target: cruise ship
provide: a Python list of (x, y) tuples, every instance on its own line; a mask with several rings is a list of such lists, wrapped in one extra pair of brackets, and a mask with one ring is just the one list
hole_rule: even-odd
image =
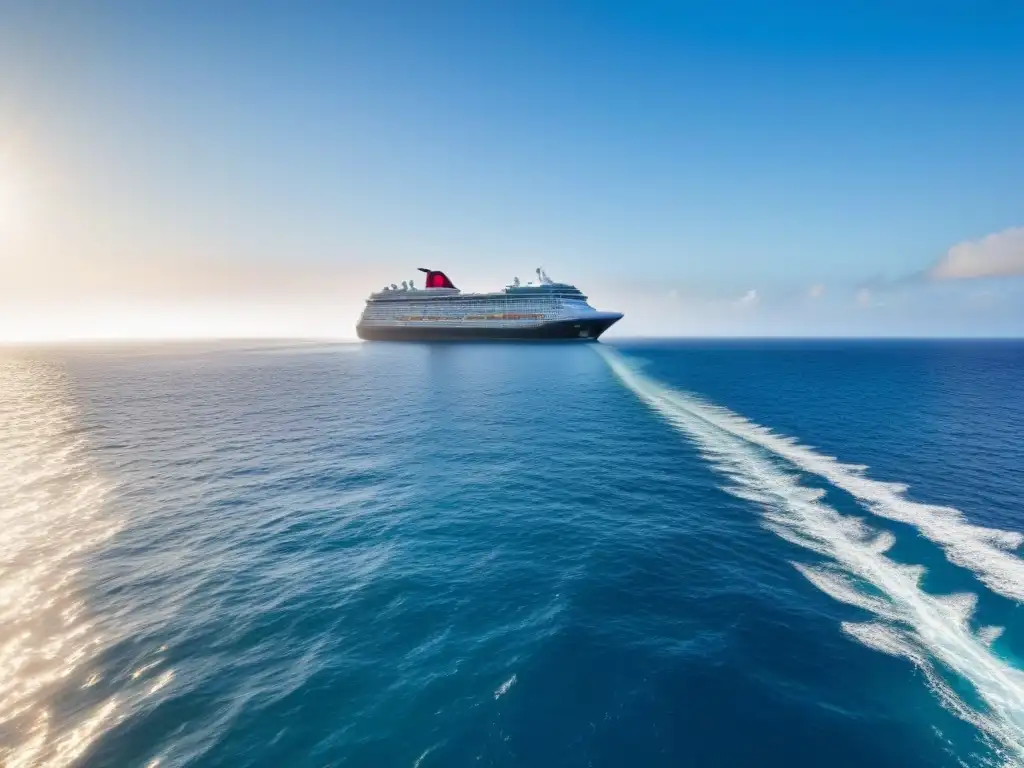
[(517, 278), (500, 292), (486, 293), (462, 293), (442, 271), (420, 268), (426, 275), (424, 288), (416, 288), (411, 281), (389, 286), (369, 297), (356, 329), (360, 339), (380, 341), (534, 340), (561, 340), (594, 341), (624, 315), (620, 313), (598, 311), (588, 304), (588, 297), (573, 285), (552, 281), (543, 269), (537, 268), (537, 281), (523, 284)]

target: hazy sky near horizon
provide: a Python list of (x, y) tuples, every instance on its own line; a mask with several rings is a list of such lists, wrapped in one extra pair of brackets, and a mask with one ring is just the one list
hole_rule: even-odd
[(542, 264), (555, 278), (577, 283), (600, 308), (625, 311), (619, 334), (1024, 335), (1024, 4), (1006, 2), (446, 2), (0, 2), (0, 340), (94, 336), (349, 335), (368, 291), (416, 276), (415, 267), (443, 268), (462, 289), (494, 289)]

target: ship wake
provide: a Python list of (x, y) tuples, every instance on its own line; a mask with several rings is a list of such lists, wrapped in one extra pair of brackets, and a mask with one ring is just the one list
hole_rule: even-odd
[[(859, 519), (843, 515), (822, 501), (823, 491), (801, 485), (797, 473), (780, 465), (779, 458), (800, 470), (814, 473), (861, 499), (875, 514), (915, 524), (923, 534), (943, 545), (950, 558), (973, 569), (993, 590), (1018, 597), (1022, 594), (999, 579), (1017, 577), (1021, 563), (1005, 549), (1019, 543), (1015, 534), (970, 527), (954, 510), (915, 504), (901, 497), (902, 488), (864, 478), (863, 469), (843, 465), (724, 409), (654, 381), (614, 349), (596, 348), (621, 382), (697, 446), (706, 460), (729, 481), (723, 490), (761, 506), (765, 526), (782, 538), (826, 559), (823, 565), (793, 564), (812, 584), (836, 600), (862, 609), (872, 617), (863, 623), (843, 623), (843, 631), (853, 639), (876, 650), (908, 660), (921, 670), (941, 703), (956, 716), (976, 726), (1005, 764), (1024, 765), (1024, 674), (995, 655), (990, 645), (1000, 628), (970, 629), (976, 597), (972, 594), (933, 596), (919, 587), (924, 568), (897, 563), (885, 555), (895, 541), (891, 533), (874, 529)], [(947, 682), (949, 673), (972, 685), (977, 699), (968, 704)]]

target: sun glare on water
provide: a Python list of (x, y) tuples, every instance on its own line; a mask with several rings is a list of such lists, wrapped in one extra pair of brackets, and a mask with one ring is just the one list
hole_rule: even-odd
[(124, 680), (127, 670), (102, 665), (102, 653), (120, 638), (104, 630), (91, 608), (83, 574), (88, 555), (119, 532), (122, 522), (107, 508), (112, 485), (91, 462), (66, 372), (49, 363), (0, 357), (0, 554), (0, 764), (6, 768), (66, 768), (79, 762), (103, 733), (128, 716), (139, 703), (170, 682), (174, 670), (155, 664), (133, 676), (131, 683), (112, 686), (110, 680)]

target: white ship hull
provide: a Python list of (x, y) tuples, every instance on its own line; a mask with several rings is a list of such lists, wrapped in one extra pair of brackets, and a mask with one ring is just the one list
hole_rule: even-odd
[(393, 287), (371, 295), (356, 328), (359, 337), (366, 340), (385, 341), (536, 340), (563, 340), (594, 341), (622, 317), (621, 313), (597, 311), (587, 303), (587, 298), (574, 286), (545, 279), (540, 285), (521, 285), (517, 282), (499, 293), (462, 294), (443, 273), (430, 270), (421, 270), (428, 273), (426, 289), (415, 289), (404, 283), (401, 289)]

